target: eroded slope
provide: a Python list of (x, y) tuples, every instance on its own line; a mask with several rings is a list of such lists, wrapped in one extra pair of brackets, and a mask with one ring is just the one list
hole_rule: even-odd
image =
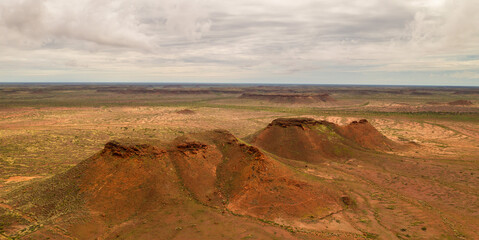
[[(100, 237), (106, 238), (128, 232), (159, 228), (146, 223), (144, 219), (155, 221), (170, 217), (170, 212), (185, 209), (185, 216), (195, 215), (192, 209), (203, 209), (205, 215), (228, 214), (232, 213), (258, 218), (271, 223), (276, 222), (293, 228), (295, 222), (306, 216), (319, 219), (338, 212), (348, 207), (349, 202), (344, 202), (341, 198), (345, 194), (323, 183), (308, 180), (290, 168), (268, 157), (255, 147), (242, 143), (227, 131), (217, 130), (182, 137), (169, 144), (145, 144), (108, 142), (102, 151), (87, 159), (68, 171), (47, 180), (31, 184), (10, 193), (8, 197), (10, 205), (21, 212), (34, 217), (30, 221), (29, 231), (15, 232), (19, 225), (7, 226), (10, 236), (44, 236), (57, 238), (59, 234), (83, 239)], [(239, 217), (231, 215), (232, 221), (245, 221), (244, 219), (234, 220)]]
[(281, 157), (314, 163), (318, 163), (333, 159), (346, 159), (357, 156), (366, 150), (391, 150), (399, 145), (388, 139), (378, 131), (366, 120), (355, 121), (346, 126), (340, 126), (328, 121), (319, 121), (309, 118), (281, 118), (272, 121), (267, 127), (246, 140), (252, 144)]

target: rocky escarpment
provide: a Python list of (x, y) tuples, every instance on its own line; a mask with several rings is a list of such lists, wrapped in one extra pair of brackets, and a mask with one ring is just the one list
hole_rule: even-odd
[(347, 159), (366, 150), (384, 150), (388, 151), (398, 146), (398, 145), (384, 136), (365, 119), (354, 121), (349, 124), (342, 126), (326, 121), (320, 121), (310, 118), (280, 118), (272, 121), (266, 128), (247, 138), (250, 143), (277, 155), (285, 158), (310, 162), (323, 162), (328, 160)]
[(279, 118), (274, 120), (266, 127), (270, 127), (277, 126), (285, 128), (293, 126), (304, 128), (305, 126), (326, 125), (333, 125), (335, 124), (327, 121), (319, 121), (312, 118)]
[[(44, 181), (31, 184), (11, 193), (9, 204), (18, 208), (47, 224), (54, 222), (64, 222), (69, 224), (62, 226), (79, 238), (91, 239), (111, 230), (110, 226), (117, 226), (125, 222), (139, 222), (147, 216), (151, 219), (156, 213), (160, 219), (167, 209), (184, 208), (199, 203), (205, 206), (227, 210), (234, 213), (273, 221), (280, 219), (293, 222), (305, 216), (321, 218), (342, 210), (346, 205), (341, 199), (345, 194), (323, 183), (309, 180), (300, 176), (289, 168), (266, 155), (258, 148), (242, 142), (226, 130), (216, 130), (182, 136), (169, 143), (108, 142), (101, 151), (69, 170)], [(85, 225), (96, 230), (87, 232), (81, 230)]]

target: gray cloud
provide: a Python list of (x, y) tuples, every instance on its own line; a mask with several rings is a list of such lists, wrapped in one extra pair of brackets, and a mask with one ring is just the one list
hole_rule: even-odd
[(314, 71), (405, 71), (453, 70), (472, 72), (479, 70), (475, 61), (462, 61), (460, 56), (479, 54), (479, 5), (473, 0), (387, 0), (334, 0), (314, 1), (306, 0), (290, 1), (256, 0), (230, 1), (208, 0), (139, 0), (134, 2), (123, 0), (80, 0), (74, 1), (52, 0), (1, 0), (0, 5), (0, 68), (18, 74), (23, 68), (31, 72), (63, 72), (67, 74), (73, 70), (167, 76), (230, 77), (233, 72), (237, 77), (250, 78), (267, 74), (284, 75)]

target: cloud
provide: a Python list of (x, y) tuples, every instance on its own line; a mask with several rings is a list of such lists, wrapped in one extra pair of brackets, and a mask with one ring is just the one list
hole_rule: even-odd
[(129, 1), (81, 0), (70, 2), (58, 0), (5, 0), (0, 3), (0, 34), (7, 37), (1, 43), (5, 45), (21, 47), (42, 48), (49, 44), (72, 48), (96, 48), (91, 43), (104, 47), (123, 48), (142, 50), (152, 48), (158, 38), (169, 38), (167, 35), (194, 40), (201, 38), (202, 34), (210, 29), (211, 22), (208, 18), (208, 14), (204, 11), (198, 1), (166, 1), (158, 3), (154, 1), (135, 1), (135, 6)]
[(211, 21), (209, 18), (208, 12), (204, 5), (203, 5), (197, 0), (182, 0), (178, 1), (172, 1), (167, 3), (166, 6), (165, 16), (166, 20), (165, 23), (168, 33), (179, 34), (183, 36), (190, 40), (197, 40), (201, 38), (203, 34), (209, 31), (211, 26)]
[(107, 72), (121, 74), (144, 76), (184, 76), (236, 78), (254, 78), (267, 75), (282, 76), (303, 76), (309, 72), (380, 72), (453, 70), (475, 72), (479, 68), (474, 61), (465, 60), (464, 56), (479, 55), (479, 14), (479, 5), (473, 0), (331, 0), (317, 1), (253, 0), (231, 1), (207, 0), (138, 0), (133, 2), (125, 0), (78, 0), (74, 1), (54, 0), (1, 0), (0, 5), (0, 68), (20, 74), (22, 70), (73, 73), (79, 71)]
[(421, 48), (425, 48), (433, 53), (436, 52), (449, 52), (456, 53), (461, 50), (471, 51), (476, 51), (479, 46), (479, 29), (476, 27), (479, 26), (479, 15), (475, 14), (479, 9), (479, 5), (471, 0), (464, 0), (460, 1), (447, 1), (438, 7), (430, 9), (421, 9), (416, 12), (414, 20), (409, 24), (410, 36), (410, 44)]
[(139, 29), (139, 27), (133, 16), (129, 13), (124, 11), (121, 4), (112, 4), (105, 1), (77, 1), (73, 2), (38, 0), (27, 0), (13, 1), (7, 0), (1, 2), (0, 11), (0, 24), (1, 22), (0, 34), (7, 37), (3, 39), (2, 43), (9, 46), (24, 48), (36, 49), (56, 45), (63, 47), (82, 48), (85, 43), (93, 43), (99, 45), (118, 47), (128, 47), (141, 48), (145, 46), (147, 38)]

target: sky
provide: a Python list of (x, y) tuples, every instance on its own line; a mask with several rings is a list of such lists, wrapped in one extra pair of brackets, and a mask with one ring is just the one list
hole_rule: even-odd
[(165, 82), (331, 84), (437, 85), (462, 86), (479, 86), (479, 0), (248, 0), (70, 0), (0, 0), (0, 82)]

